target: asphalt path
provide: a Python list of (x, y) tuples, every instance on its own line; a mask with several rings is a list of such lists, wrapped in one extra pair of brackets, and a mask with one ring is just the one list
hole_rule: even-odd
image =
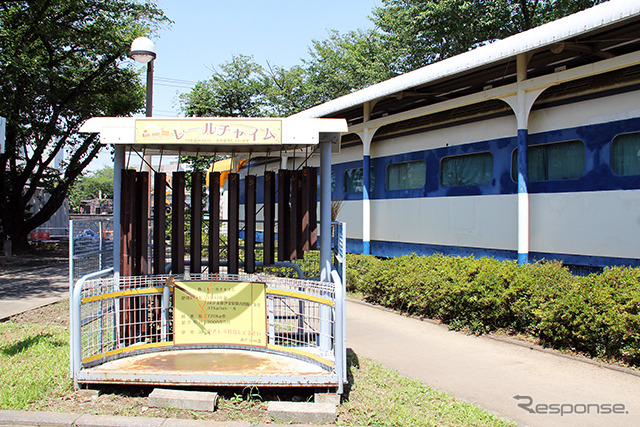
[(554, 352), (538, 350), (482, 336), (471, 336), (450, 330), (445, 326), (405, 316), (350, 300), (347, 304), (347, 344), (357, 355), (373, 359), (405, 376), (422, 382), (466, 401), (472, 402), (519, 425), (542, 426), (640, 426), (640, 376), (566, 357)]
[(69, 293), (68, 263), (62, 263), (35, 265), (4, 266), (0, 268), (0, 320), (5, 319), (11, 316), (67, 298)]

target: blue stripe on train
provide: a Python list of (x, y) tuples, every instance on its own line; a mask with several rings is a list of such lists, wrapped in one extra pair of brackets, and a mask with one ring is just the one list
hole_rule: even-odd
[[(395, 257), (414, 253), (418, 255), (427, 255), (440, 254), (463, 257), (472, 256), (477, 258), (484, 257), (490, 257), (500, 260), (517, 260), (517, 250), (505, 250), (471, 247), (465, 247), (399, 242), (373, 240), (371, 244), (371, 251), (372, 255), (383, 257)], [(529, 262), (548, 260), (558, 260), (567, 265), (596, 267), (615, 266), (621, 266), (640, 267), (640, 259), (581, 255), (552, 253), (529, 252)], [(363, 246), (361, 239), (353, 239), (347, 238), (347, 252), (361, 254)]]

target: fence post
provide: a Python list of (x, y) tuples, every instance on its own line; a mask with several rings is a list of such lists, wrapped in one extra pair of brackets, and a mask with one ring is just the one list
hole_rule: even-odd
[[(69, 324), (72, 325), (73, 301), (72, 297), (74, 288), (74, 242), (73, 235), (74, 223), (72, 219), (69, 222), (69, 298)], [(70, 370), (70, 375), (72, 378), (74, 373), (73, 368), (73, 346), (72, 342), (69, 349)]]
[(166, 281), (163, 290), (162, 303), (161, 326), (161, 341), (164, 342), (167, 340), (169, 320), (170, 289), (171, 279)]
[(338, 394), (342, 394), (344, 384), (346, 369), (346, 339), (344, 332), (345, 316), (344, 318), (345, 297), (344, 286), (336, 270), (333, 270), (331, 274), (335, 289), (335, 301), (334, 312), (335, 312), (334, 341), (335, 365), (339, 381), (338, 382)]

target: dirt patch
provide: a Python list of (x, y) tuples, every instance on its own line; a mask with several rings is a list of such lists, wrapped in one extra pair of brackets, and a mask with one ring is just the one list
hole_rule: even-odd
[(220, 421), (242, 420), (253, 423), (267, 423), (270, 419), (267, 415), (267, 404), (259, 400), (242, 398), (242, 394), (221, 396), (215, 412), (194, 411), (169, 408), (153, 408), (149, 406), (148, 395), (152, 389), (144, 387), (109, 387), (101, 389), (99, 397), (87, 397), (81, 392), (75, 390), (60, 398), (49, 398), (34, 403), (30, 406), (30, 410), (77, 413), (82, 414), (169, 418)]
[(68, 327), (69, 323), (69, 302), (67, 298), (65, 300), (36, 309), (27, 311), (7, 319), (18, 324), (53, 324)]

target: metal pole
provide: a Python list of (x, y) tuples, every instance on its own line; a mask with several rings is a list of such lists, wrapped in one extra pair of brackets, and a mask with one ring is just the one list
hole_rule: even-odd
[[(71, 329), (70, 334), (73, 335), (73, 303), (74, 279), (74, 238), (73, 240), (74, 232), (74, 221), (70, 219), (69, 224), (69, 320), (69, 324)], [(74, 351), (73, 344), (73, 340), (71, 340), (70, 345), (70, 374), (73, 378), (74, 370), (73, 361)]]
[(333, 281), (336, 287), (335, 294), (335, 318), (336, 324), (334, 329), (335, 333), (335, 338), (334, 336), (335, 367), (338, 378), (338, 394), (342, 394), (345, 380), (346, 352), (346, 337), (342, 326), (346, 323), (344, 318), (345, 310), (344, 310), (346, 301), (345, 296), (345, 289), (341, 279), (335, 270), (332, 274)]
[(320, 173), (321, 177), (320, 212), (320, 281), (331, 282), (330, 274), (331, 270), (331, 143), (323, 140), (320, 144), (321, 158)]
[[(324, 282), (331, 282), (331, 143), (328, 141), (320, 141), (321, 160), (320, 171), (321, 176), (320, 213), (320, 280)], [(331, 309), (323, 305), (320, 309), (320, 348), (328, 351), (332, 348), (331, 335)]]
[[(120, 291), (120, 274), (121, 266), (120, 253), (121, 231), (121, 211), (122, 199), (121, 195), (122, 185), (122, 171), (125, 167), (125, 147), (122, 145), (115, 145), (114, 162), (114, 178), (113, 201), (113, 261), (114, 283), (114, 291)], [(115, 308), (115, 326), (116, 342), (120, 342), (120, 305), (118, 301), (114, 304)]]
[(152, 117), (153, 101), (153, 84), (154, 64), (155, 60), (152, 60), (147, 63), (146, 90), (146, 117)]
[(162, 304), (161, 317), (161, 340), (163, 343), (167, 341), (169, 321), (169, 315), (170, 293), (170, 281), (167, 281), (163, 288)]
[[(114, 168), (114, 187), (113, 192), (114, 196), (113, 207), (113, 253), (114, 273), (117, 280), (120, 275), (120, 256), (121, 224), (120, 220), (121, 210), (121, 196), (122, 178), (121, 173), (125, 166), (125, 147), (122, 145), (115, 145)], [(115, 284), (119, 284), (118, 279)]]

